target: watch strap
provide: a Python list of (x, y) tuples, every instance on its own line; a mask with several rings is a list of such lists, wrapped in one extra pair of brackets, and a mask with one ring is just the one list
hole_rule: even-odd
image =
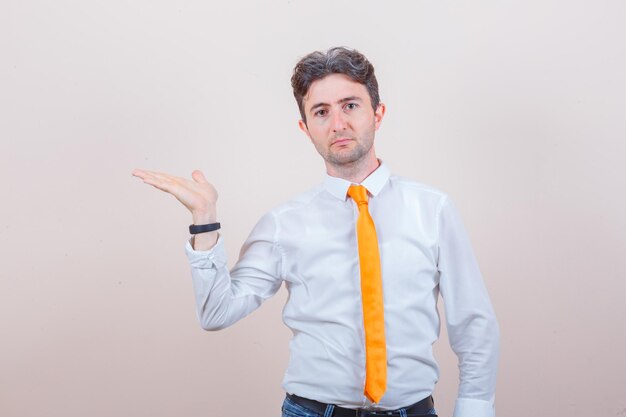
[(219, 230), (221, 226), (219, 222), (215, 223), (211, 223), (209, 224), (197, 225), (193, 224), (189, 226), (189, 233), (193, 235), (201, 233), (211, 232), (214, 231)]

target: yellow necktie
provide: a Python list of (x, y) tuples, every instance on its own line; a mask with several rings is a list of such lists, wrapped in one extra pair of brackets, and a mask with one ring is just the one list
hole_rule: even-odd
[(368, 209), (368, 201), (367, 190), (361, 185), (357, 186), (353, 185), (348, 189), (348, 194), (358, 205), (359, 215), (357, 221), (358, 248), (361, 276), (361, 285), (366, 351), (366, 380), (364, 393), (373, 403), (378, 403), (386, 391), (386, 350), (382, 285), (382, 278), (379, 252), (375, 226)]

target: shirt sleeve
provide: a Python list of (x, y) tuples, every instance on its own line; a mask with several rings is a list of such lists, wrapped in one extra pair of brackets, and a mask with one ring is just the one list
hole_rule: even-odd
[(278, 231), (276, 217), (270, 212), (260, 219), (241, 249), (240, 257), (233, 269), (229, 271), (222, 237), (220, 236), (215, 246), (209, 251), (195, 251), (189, 240), (186, 244), (186, 253), (190, 263), (198, 320), (204, 330), (217, 330), (230, 326), (259, 307), (263, 301), (272, 296), (277, 292), (281, 284), (282, 253), (277, 242)]
[(475, 257), (467, 234), (456, 210), (451, 201), (447, 197), (442, 201), (438, 214), (439, 252), (438, 257), (438, 267), (440, 275), (440, 289), (444, 302), (449, 339), (451, 347), (458, 357), (460, 380), (457, 400), (455, 406), (454, 417), (495, 417), (494, 404), (497, 367), (499, 351), (499, 327)]

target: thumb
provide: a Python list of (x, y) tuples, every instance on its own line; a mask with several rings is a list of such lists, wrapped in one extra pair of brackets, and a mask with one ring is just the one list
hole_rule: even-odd
[(200, 170), (194, 170), (192, 173), (192, 177), (196, 182), (204, 184), (207, 184), (208, 182), (203, 174)]

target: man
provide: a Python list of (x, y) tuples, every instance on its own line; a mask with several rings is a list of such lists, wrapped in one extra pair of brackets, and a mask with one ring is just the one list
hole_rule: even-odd
[(189, 227), (193, 237), (186, 247), (192, 272), (198, 312), (202, 327), (210, 331), (227, 327), (256, 309), (264, 300), (275, 294), (284, 280), (290, 295), (282, 315), (293, 334), (290, 362), (282, 385), (288, 393), (283, 406), (283, 416), (406, 416), (435, 415), (431, 394), (439, 376), (431, 348), (438, 336), (440, 324), (436, 306), (439, 292), (444, 299), (450, 344), (459, 358), (460, 382), (454, 417), (492, 417), (498, 352), (498, 326), (471, 247), (456, 210), (446, 195), (436, 189), (389, 174), (389, 168), (375, 156), (374, 138), (385, 114), (385, 105), (380, 102), (374, 68), (360, 52), (344, 48), (333, 48), (325, 53), (315, 52), (304, 57), (295, 67), (291, 85), (302, 116), (299, 125), (326, 163), (326, 182), (267, 213), (260, 219), (242, 248), (240, 259), (229, 273), (227, 268), (222, 239), (218, 236), (216, 218), (217, 193), (199, 171), (194, 171), (190, 180), (138, 169), (133, 173), (145, 182), (174, 195), (191, 211), (194, 225)]

